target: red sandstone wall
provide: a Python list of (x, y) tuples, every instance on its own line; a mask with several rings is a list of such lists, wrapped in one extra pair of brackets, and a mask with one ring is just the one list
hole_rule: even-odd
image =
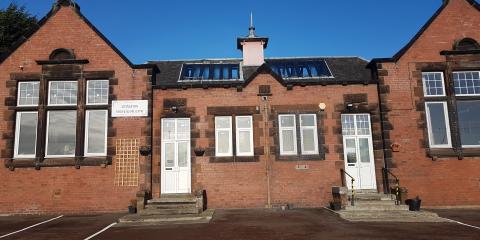
[[(426, 156), (424, 133), (426, 123), (421, 113), (415, 109), (420, 100), (424, 90), (421, 85), (421, 69), (417, 68), (417, 63), (430, 62), (437, 62), (444, 63), (447, 59), (439, 54), (441, 50), (451, 50), (455, 41), (466, 37), (470, 37), (480, 41), (480, 12), (463, 0), (450, 0), (449, 4), (431, 25), (415, 43), (397, 63), (382, 63), (380, 81), (390, 88), (387, 98), (387, 105), (391, 110), (387, 115), (394, 129), (389, 133), (392, 142), (401, 144), (401, 151), (393, 153), (394, 171), (399, 176), (402, 185), (408, 188), (410, 197), (420, 196), (423, 200), (423, 204), (431, 206), (437, 205), (480, 205), (480, 157), (467, 157), (462, 160), (455, 158), (441, 158), (435, 161)], [(477, 60), (476, 65), (480, 70), (480, 65)]]
[[(2, 151), (0, 173), (0, 213), (49, 213), (58, 212), (79, 213), (113, 211), (124, 211), (140, 187), (114, 187), (114, 165), (105, 168), (97, 167), (83, 167), (77, 170), (73, 167), (43, 168), (39, 170), (19, 168), (11, 171), (3, 166), (3, 161), (12, 156), (13, 147), (10, 142), (6, 140), (4, 136), (13, 136), (14, 122), (6, 120), (8, 114), (7, 109), (4, 105), (5, 99), (9, 94), (5, 85), (10, 78), (10, 73), (19, 72), (26, 73), (41, 73), (41, 66), (37, 65), (35, 60), (47, 60), (53, 50), (59, 48), (67, 48), (74, 49), (77, 59), (87, 59), (91, 62), (85, 65), (84, 71), (113, 70), (119, 84), (113, 87), (113, 92), (119, 100), (124, 99), (149, 99), (144, 96), (149, 86), (146, 70), (136, 70), (135, 76), (132, 75), (133, 71), (125, 61), (116, 53), (69, 7), (62, 7), (53, 17), (13, 54), (0, 65), (0, 119), (0, 131), (3, 137), (0, 141), (0, 147)], [(137, 119), (113, 119), (113, 136), (109, 134), (108, 145), (114, 146), (117, 138), (140, 138), (143, 145), (148, 144), (145, 135), (147, 131), (148, 117)], [(145, 187), (144, 169), (143, 167), (139, 185)], [(141, 157), (141, 166), (147, 160)], [(19, 69), (20, 64), (24, 66), (23, 72)]]
[[(324, 126), (326, 145), (328, 149), (326, 160), (316, 161), (276, 161), (275, 156), (271, 156), (272, 167), (271, 188), (271, 196), (272, 204), (281, 204), (292, 203), (296, 206), (311, 207), (319, 207), (327, 205), (331, 198), (331, 187), (340, 185), (340, 168), (344, 167), (340, 118), (340, 110), (344, 109), (344, 94), (367, 94), (369, 105), (377, 115), (372, 118), (378, 118), (378, 105), (376, 89), (376, 85), (353, 85), (343, 86), (339, 85), (295, 87), (290, 91), (279, 83), (270, 74), (260, 74), (240, 93), (235, 88), (183, 89), (164, 90), (158, 89), (154, 90), (154, 114), (153, 125), (154, 131), (153, 140), (153, 197), (160, 197), (160, 161), (161, 151), (160, 124), (162, 116), (162, 108), (165, 99), (186, 98), (189, 111), (194, 112), (194, 132), (198, 132), (199, 138), (194, 139), (194, 147), (206, 147), (215, 139), (209, 138), (214, 128), (213, 123), (208, 121), (207, 112), (207, 107), (215, 107), (226, 106), (230, 107), (241, 106), (263, 106), (261, 98), (258, 94), (259, 85), (270, 85), (272, 95), (269, 100), (270, 106), (281, 105), (287, 105), (293, 109), (298, 108), (302, 105), (314, 105), (318, 111), (318, 104), (322, 102), (326, 103)], [(248, 163), (243, 162), (227, 163), (210, 163), (209, 156), (192, 157), (192, 190), (206, 189), (210, 208), (224, 208), (265, 207), (267, 203), (267, 182), (265, 164), (266, 158), (262, 153), (258, 162)], [(264, 118), (260, 115), (254, 122), (254, 136), (260, 135), (258, 139), (254, 139), (255, 147), (264, 146)], [(383, 166), (383, 154), (381, 150), (375, 151), (377, 174), (377, 185), (381, 188), (382, 183), (380, 170)], [(305, 164), (309, 165), (309, 170), (295, 170), (296, 164)], [(373, 127), (374, 134), (380, 132), (380, 125), (377, 121)], [(277, 131), (269, 120), (269, 132)], [(274, 147), (275, 136), (270, 136), (270, 146)], [(380, 140), (377, 135), (374, 140), (378, 145)]]

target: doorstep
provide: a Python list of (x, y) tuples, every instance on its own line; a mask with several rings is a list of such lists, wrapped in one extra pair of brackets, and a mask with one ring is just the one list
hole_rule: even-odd
[(334, 211), (327, 207), (324, 208), (328, 210), (332, 213), (337, 215), (341, 218), (350, 222), (402, 222), (406, 223), (411, 222), (411, 223), (418, 222), (418, 223), (425, 222), (435, 223), (448, 222), (453, 222), (450, 220), (445, 218), (439, 217), (437, 213), (421, 210), (423, 211), (415, 211), (393, 210), (378, 211), (372, 210), (364, 210), (350, 211), (346, 210)]
[(123, 217), (118, 220), (118, 224), (115, 225), (115, 227), (143, 226), (159, 225), (182, 224), (190, 224), (209, 223), (211, 220), (216, 209), (208, 209), (200, 214), (192, 214), (170, 215), (148, 215), (130, 214)]

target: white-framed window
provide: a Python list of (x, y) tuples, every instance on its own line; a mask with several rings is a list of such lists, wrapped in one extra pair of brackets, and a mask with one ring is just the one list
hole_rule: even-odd
[(39, 90), (40, 82), (38, 81), (30, 81), (28, 82), (18, 82), (18, 87), (17, 106), (36, 106), (38, 105), (39, 95)]
[(478, 71), (462, 71), (460, 72), (453, 72), (454, 88), (456, 97), (457, 96), (479, 96), (480, 94), (480, 72)]
[(480, 110), (480, 101), (476, 100), (457, 100), (457, 107), (458, 123), (461, 143), (463, 148), (476, 148), (480, 147), (480, 120), (479, 116)]
[(318, 142), (317, 121), (316, 114), (300, 114), (300, 124), (301, 144), (301, 148), (302, 154), (318, 154)]
[(444, 76), (443, 72), (423, 72), (422, 75), (422, 79), (424, 92), (424, 96), (427, 97), (432, 97), (445, 96), (445, 91)]
[(235, 122), (236, 124), (236, 152), (237, 156), (254, 156), (253, 131), (253, 120), (252, 116), (236, 116)]
[(46, 157), (75, 157), (76, 139), (76, 134), (77, 114), (76, 110), (67, 110), (65, 111), (48, 111), (47, 115), (46, 150)]
[(356, 121), (356, 125), (357, 135), (370, 135), (370, 115), (368, 114), (357, 114), (356, 116), (355, 114)]
[(222, 157), (229, 156), (233, 156), (232, 143), (232, 117), (230, 116), (219, 116), (215, 117), (215, 148), (216, 156)]
[(296, 116), (293, 114), (283, 114), (278, 116), (279, 120), (279, 133), (280, 151), (280, 155), (297, 155), (297, 144), (296, 121)]
[(107, 80), (88, 80), (87, 83), (87, 95), (86, 100), (87, 105), (103, 105), (108, 104), (109, 88), (109, 81)]
[(356, 135), (355, 119), (355, 115), (351, 114), (343, 114), (341, 115), (342, 129), (342, 135), (345, 136), (349, 136)]
[(464, 148), (480, 147), (480, 119), (478, 115), (480, 111), (480, 102), (476, 99), (469, 99), (466, 97), (471, 97), (480, 96), (480, 71), (460, 71), (458, 72), (453, 72), (453, 76), (455, 95), (460, 96), (464, 97), (456, 100), (459, 131), (461, 143)]
[(107, 139), (108, 117), (108, 110), (86, 110), (85, 137), (85, 156), (106, 156), (107, 152)]
[[(458, 96), (463, 98), (456, 99), (456, 112), (457, 117), (452, 119), (458, 126), (461, 145), (465, 148), (476, 148), (480, 147), (480, 120), (477, 113), (480, 112), (480, 101), (474, 98), (468, 100), (468, 97), (475, 97), (480, 96), (480, 71), (457, 71), (452, 73), (454, 96)], [(430, 148), (452, 148), (451, 133), (449, 125), (450, 118), (449, 117), (447, 100), (441, 101), (426, 101), (425, 106), (426, 111), (429, 142)], [(422, 72), (424, 87), (424, 93), (425, 97), (437, 96), (444, 97), (446, 92), (442, 72)]]
[(48, 105), (56, 106), (55, 105), (61, 106), (70, 105), (77, 105), (78, 84), (77, 81), (50, 81), (49, 84)]
[[(278, 114), (279, 131), (280, 155), (297, 155), (298, 151), (297, 146), (300, 145), (300, 153), (303, 155), (314, 155), (319, 154), (318, 139), (317, 117), (316, 114), (311, 113), (299, 114), (298, 115), (299, 124), (297, 129), (297, 114)], [(297, 138), (297, 130), (298, 130), (301, 137)]]
[(36, 158), (36, 148), (38, 113), (36, 112), (17, 112), (16, 118), (15, 139), (14, 158)]
[(431, 148), (451, 148), (451, 142), (449, 122), (447, 106), (447, 102), (426, 102), (425, 105), (427, 120), (428, 130), (429, 144)]

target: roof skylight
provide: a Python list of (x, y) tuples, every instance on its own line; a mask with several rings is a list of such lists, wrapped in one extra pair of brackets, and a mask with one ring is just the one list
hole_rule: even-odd
[(287, 61), (270, 61), (269, 64), (272, 70), (283, 78), (285, 79), (306, 78), (329, 78), (333, 77), (333, 76), (325, 61), (323, 60), (291, 60)]
[(213, 81), (236, 80), (240, 79), (240, 69), (238, 64), (183, 64), (182, 71), (180, 78), (181, 81)]

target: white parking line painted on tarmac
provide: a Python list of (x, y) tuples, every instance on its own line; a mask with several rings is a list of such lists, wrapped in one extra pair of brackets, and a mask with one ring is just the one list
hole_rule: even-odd
[(107, 230), (111, 227), (117, 224), (118, 223), (112, 223), (101, 230), (90, 236), (84, 239), (85, 240), (89, 240), (93, 238), (98, 235)]
[(459, 224), (465, 226), (479, 230), (480, 230), (480, 227), (472, 225), (471, 225), (458, 221), (447, 218), (444, 219), (446, 219), (451, 221), (451, 222)]
[(3, 238), (7, 237), (14, 234), (24, 231), (37, 226), (60, 218), (64, 216), (62, 215), (59, 216), (54, 218), (52, 218), (47, 220), (30, 226), (19, 230), (14, 232), (13, 232), (0, 236), (0, 239)]

